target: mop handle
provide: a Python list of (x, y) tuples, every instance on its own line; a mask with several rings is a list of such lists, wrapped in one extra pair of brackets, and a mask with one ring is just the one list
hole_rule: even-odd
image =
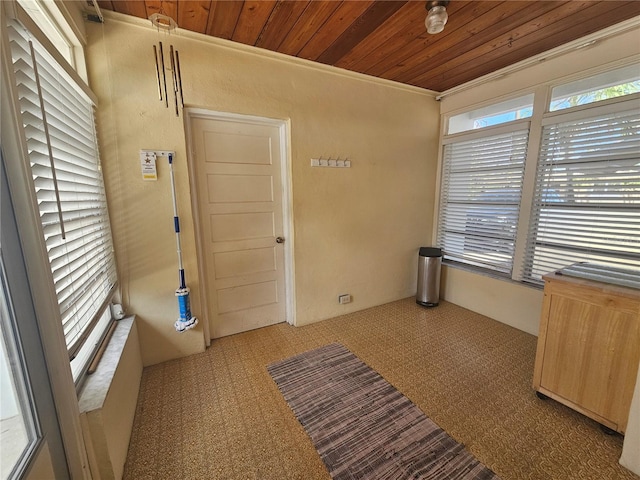
[(176, 234), (177, 251), (180, 282), (180, 288), (182, 289), (186, 288), (186, 284), (184, 271), (182, 257), (179, 220), (177, 208), (177, 204), (175, 183), (173, 165), (173, 153), (169, 153), (168, 158), (170, 170), (170, 175), (172, 191), (172, 196), (174, 216), (174, 227)]

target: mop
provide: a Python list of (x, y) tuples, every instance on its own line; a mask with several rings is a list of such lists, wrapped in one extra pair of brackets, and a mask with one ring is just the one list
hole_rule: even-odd
[(174, 215), (174, 224), (176, 235), (179, 275), (179, 288), (174, 292), (178, 299), (179, 317), (174, 325), (177, 332), (181, 333), (196, 326), (198, 322), (197, 318), (193, 317), (191, 313), (189, 295), (190, 290), (186, 285), (185, 276), (182, 259), (179, 219), (177, 209), (176, 192), (173, 165), (174, 152), (167, 153), (169, 163)]

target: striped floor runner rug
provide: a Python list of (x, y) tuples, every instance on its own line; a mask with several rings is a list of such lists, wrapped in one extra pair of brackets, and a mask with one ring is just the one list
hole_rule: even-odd
[(475, 480), (498, 479), (497, 475), (473, 457), (469, 452), (435, 424), (417, 407), (374, 371), (342, 345), (335, 343), (269, 365), (268, 370), (292, 410), (310, 437), (333, 479), (346, 480), (364, 479), (373, 480), (407, 479), (444, 480)]

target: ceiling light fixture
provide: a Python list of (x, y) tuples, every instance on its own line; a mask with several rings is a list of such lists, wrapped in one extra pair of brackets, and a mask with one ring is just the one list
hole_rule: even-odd
[(426, 2), (426, 9), (429, 11), (425, 21), (425, 25), (429, 34), (436, 34), (442, 32), (447, 21), (448, 17), (446, 10), (446, 6), (449, 4), (449, 0), (434, 0)]

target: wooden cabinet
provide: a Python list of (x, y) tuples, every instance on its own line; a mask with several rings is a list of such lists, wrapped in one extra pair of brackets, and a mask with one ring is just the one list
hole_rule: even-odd
[(542, 277), (545, 281), (544, 297), (534, 372), (533, 386), (537, 391), (570, 407), (606, 426), (621, 433), (625, 432), (640, 359), (640, 290), (624, 287), (554, 273)]

